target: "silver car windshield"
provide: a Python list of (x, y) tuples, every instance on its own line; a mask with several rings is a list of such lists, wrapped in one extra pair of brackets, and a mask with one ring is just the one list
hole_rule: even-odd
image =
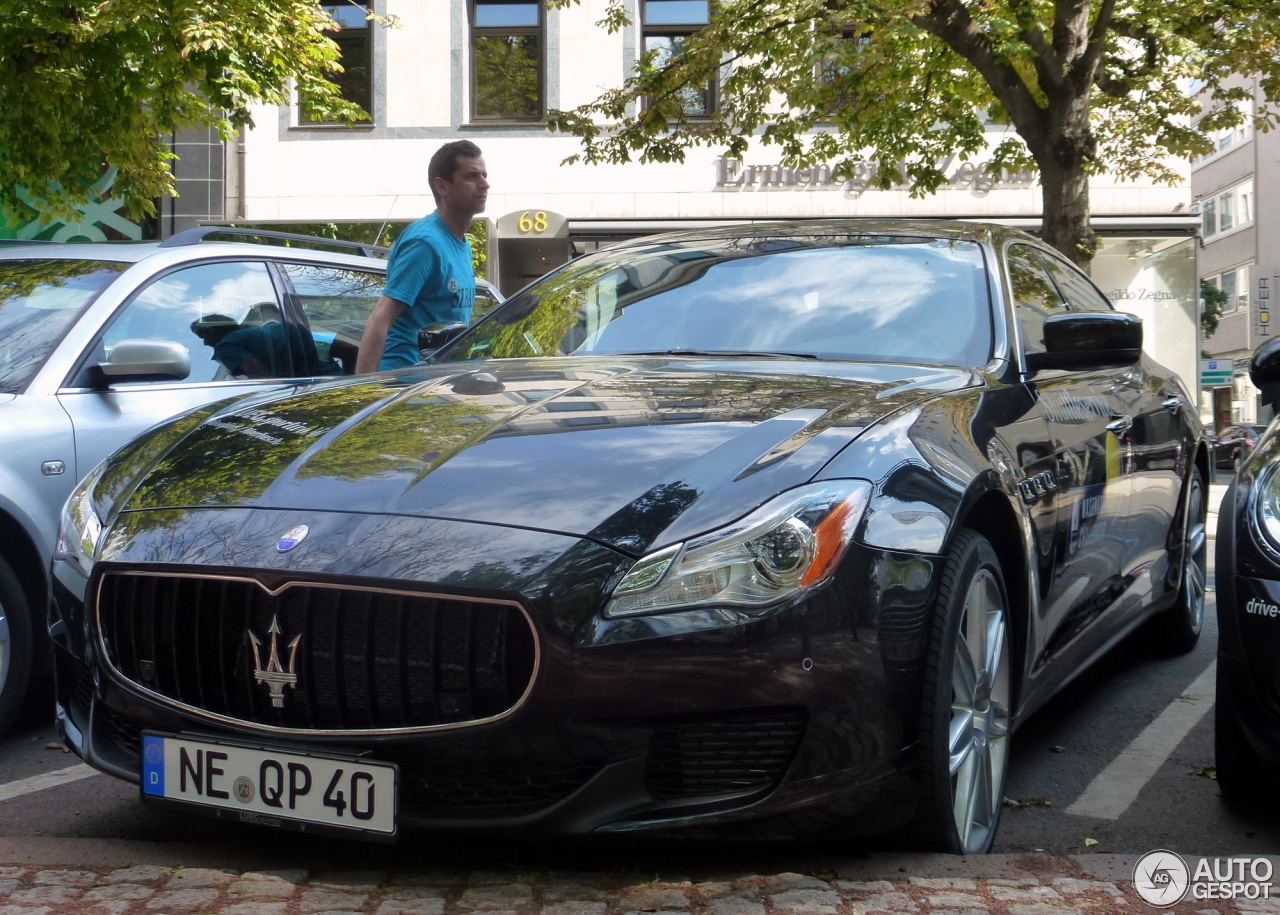
[(0, 260), (0, 393), (20, 393), (70, 326), (88, 306), (129, 264), (83, 260), (39, 259)]
[(539, 356), (640, 354), (739, 355), (982, 366), (992, 357), (991, 303), (982, 246), (965, 240), (888, 236), (835, 237), (728, 238), (659, 244), (599, 253), (574, 262), (539, 281), (479, 323), (432, 361), (446, 361)]

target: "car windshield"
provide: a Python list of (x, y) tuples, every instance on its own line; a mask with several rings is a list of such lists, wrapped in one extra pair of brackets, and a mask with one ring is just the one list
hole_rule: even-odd
[(20, 393), (68, 328), (84, 310), (129, 264), (84, 260), (24, 259), (20, 260), (0, 260), (0, 393)]
[(658, 243), (586, 256), (543, 278), (482, 321), (438, 355), (433, 362), (540, 356), (642, 354), (711, 354), (932, 363), (971, 366), (985, 365), (992, 355), (991, 306), (981, 246), (971, 241), (899, 236), (719, 238)]

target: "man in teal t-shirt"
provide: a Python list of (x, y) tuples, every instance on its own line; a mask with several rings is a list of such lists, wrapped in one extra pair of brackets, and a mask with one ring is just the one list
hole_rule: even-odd
[(437, 210), (409, 226), (394, 243), (389, 259), (386, 284), (364, 330), (356, 365), (356, 373), (401, 368), (419, 363), (418, 329), (430, 324), (470, 320), (475, 291), (470, 245), (464, 235), (474, 217), (484, 211), (488, 190), (487, 173), (480, 149), (472, 142), (464, 140), (447, 143), (433, 155), (427, 171)]

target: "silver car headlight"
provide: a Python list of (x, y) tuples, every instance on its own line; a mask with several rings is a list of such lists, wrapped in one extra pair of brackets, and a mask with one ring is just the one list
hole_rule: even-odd
[(65, 561), (77, 567), (87, 575), (91, 572), (103, 531), (103, 525), (94, 503), (93, 490), (105, 470), (105, 464), (100, 465), (83, 480), (65, 504), (61, 514), (54, 558)]
[(804, 486), (784, 493), (727, 527), (641, 557), (615, 588), (603, 614), (610, 618), (653, 614), (711, 605), (719, 606), (762, 607), (790, 598), (822, 585), (831, 576), (848, 546), (867, 505), (872, 484), (858, 480), (838, 480)]

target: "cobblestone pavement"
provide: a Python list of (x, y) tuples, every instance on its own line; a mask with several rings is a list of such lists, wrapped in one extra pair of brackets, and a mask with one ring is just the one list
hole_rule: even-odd
[[(953, 860), (941, 870), (977, 869), (979, 876), (904, 876), (912, 861), (892, 868), (894, 879), (866, 879), (866, 864), (819, 873), (783, 873), (704, 879), (686, 877), (639, 879), (571, 871), (532, 873), (474, 871), (449, 875), (429, 871), (346, 872), (264, 871), (154, 865), (55, 867), (37, 865), (0, 865), (0, 915), (391, 915), (781, 915), (1084, 915), (1156, 912), (1135, 895), (1127, 879), (1088, 877), (1087, 870), (1123, 872), (1133, 861), (1119, 856), (1101, 868), (1073, 859), (1001, 857)], [(1167, 911), (1188, 915), (1246, 915), (1280, 912), (1280, 900), (1205, 903), (1188, 900)], [(935, 863), (944, 856), (920, 856)]]

